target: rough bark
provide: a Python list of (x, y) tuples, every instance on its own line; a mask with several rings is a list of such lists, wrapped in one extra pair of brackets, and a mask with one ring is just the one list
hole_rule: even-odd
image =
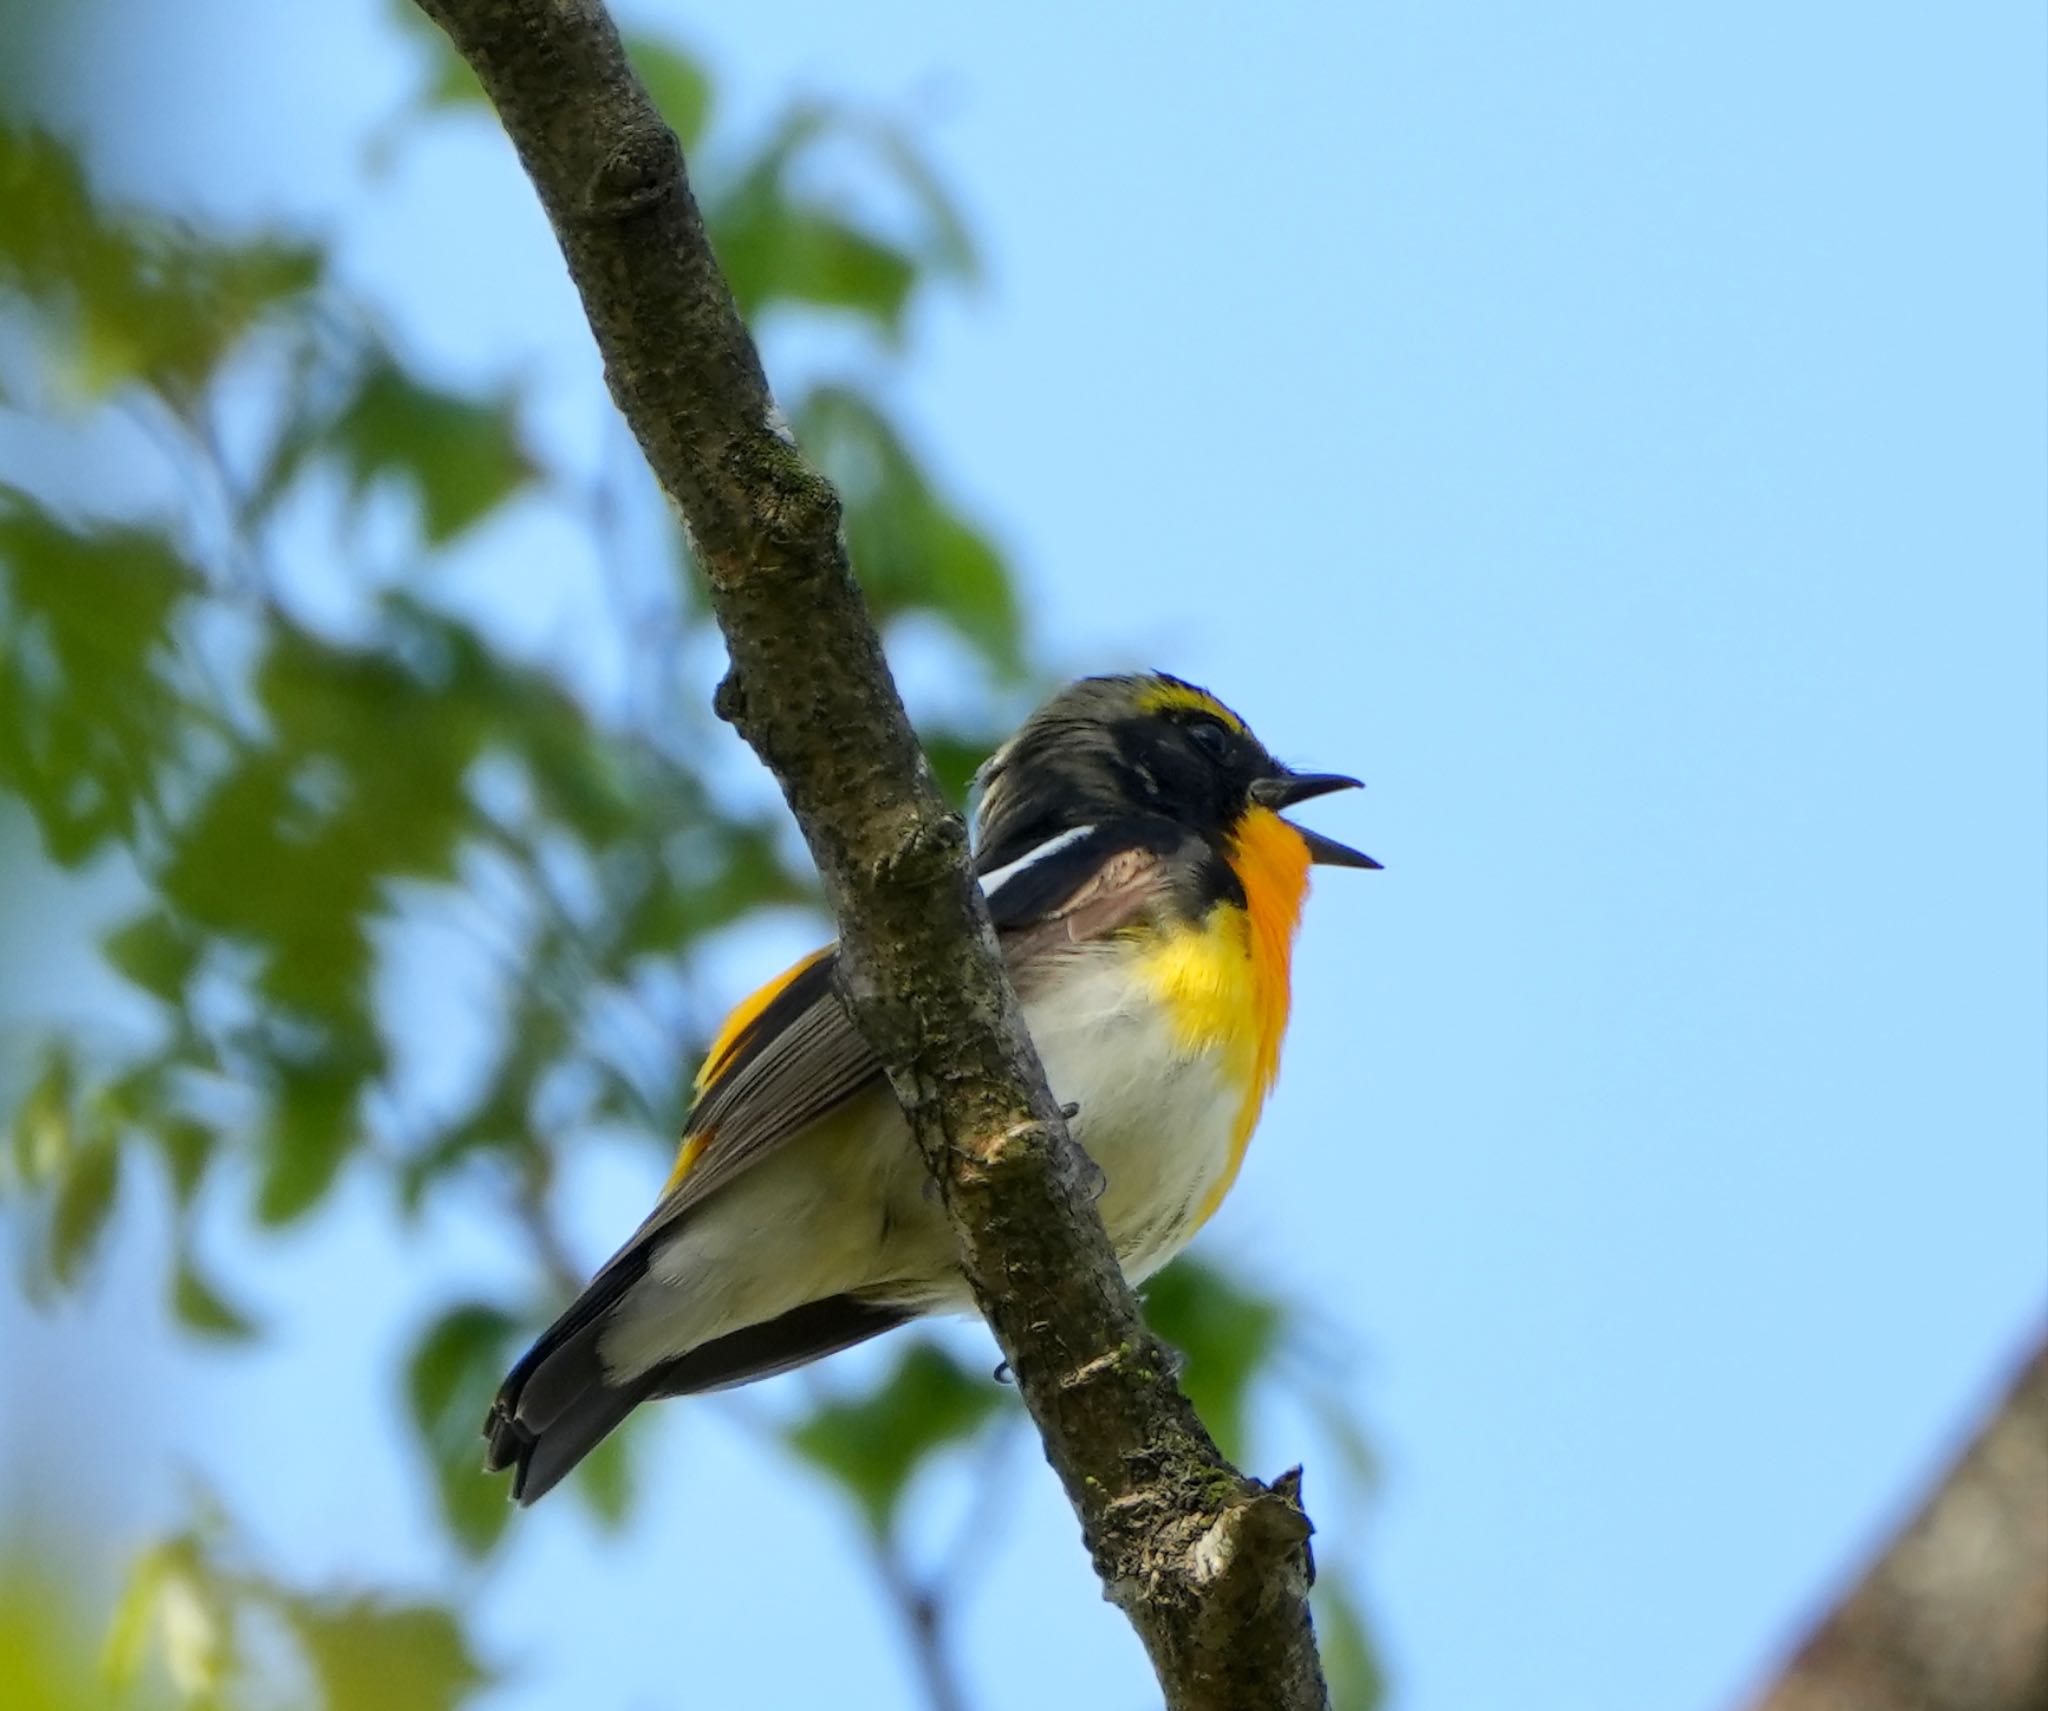
[(1797, 1651), (1779, 1679), (1752, 1703), (1752, 1711), (2048, 1711), (2048, 1341), (2036, 1348), (2002, 1402), (1913, 1519)]
[(717, 703), (777, 776), (809, 844), (841, 931), (848, 1000), (912, 1121), (958, 1234), (964, 1268), (1075, 1509), (1105, 1590), (1135, 1626), (1176, 1711), (1289, 1711), (1327, 1704), (1307, 1604), (1311, 1567), (1297, 1476), (1264, 1486), (1228, 1465), (1177, 1388), (1171, 1358), (1146, 1329), (1116, 1262), (1010, 990), (967, 855), (963, 822), (943, 802), (908, 723), (844, 553), (837, 498), (783, 434), (756, 352), (708, 245), (678, 145), (635, 78), (599, 0), (419, 0), (479, 76), (538, 193), (580, 294), (617, 404), (687, 523), (732, 660)]

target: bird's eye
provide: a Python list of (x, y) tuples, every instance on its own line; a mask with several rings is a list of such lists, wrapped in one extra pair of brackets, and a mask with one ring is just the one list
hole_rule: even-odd
[(1219, 723), (1208, 719), (1200, 719), (1191, 726), (1191, 739), (1210, 759), (1219, 762), (1225, 761), (1230, 755), (1230, 736)]

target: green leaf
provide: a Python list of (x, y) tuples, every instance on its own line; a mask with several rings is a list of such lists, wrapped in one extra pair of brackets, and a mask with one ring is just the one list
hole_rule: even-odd
[(915, 1341), (903, 1353), (892, 1376), (864, 1400), (827, 1402), (784, 1433), (793, 1451), (839, 1483), (855, 1500), (870, 1528), (879, 1536), (889, 1533), (910, 1480), (935, 1452), (971, 1437), (1002, 1405), (1005, 1393), (990, 1381), (970, 1373), (934, 1343)]
[[(779, 302), (851, 310), (891, 341), (901, 335), (909, 302), (919, 286), (942, 277), (972, 275), (973, 254), (956, 211), (926, 164), (899, 132), (834, 106), (797, 102), (723, 193), (711, 199), (706, 213), (711, 236), (742, 312), (751, 318)], [(852, 200), (841, 189), (828, 200), (813, 191), (803, 168), (823, 148), (848, 149), (877, 173), (883, 200), (909, 206), (920, 228), (895, 241), (850, 219), (844, 211)]]
[(1368, 1437), (1353, 1414), (1350, 1401), (1339, 1385), (1324, 1378), (1310, 1382), (1297, 1381), (1297, 1398), (1307, 1407), (1325, 1436), (1334, 1457), (1335, 1469), (1345, 1480), (1350, 1498), (1361, 1499), (1378, 1484), (1380, 1473), (1379, 1460)]
[(426, 537), (435, 545), (444, 544), (506, 501), (533, 477), (536, 469), (523, 449), (518, 431), (515, 401), (508, 396), (480, 401), (427, 385), (386, 357), (373, 362), (332, 429), (336, 448), (358, 494), (380, 478), (400, 479), (418, 494)]
[[(353, 1057), (358, 1078), (376, 1065), (375, 1042), (368, 1015), (371, 950), (367, 923), (379, 899), (380, 864), (389, 856), (349, 813), (353, 797), (344, 776), (338, 805), (321, 794), (333, 775), (318, 756), (304, 756), (298, 766), (281, 754), (259, 752), (244, 754), (175, 830), (157, 882), (168, 905), (212, 934), (259, 951), (261, 1011), (319, 1023), (329, 1036), (331, 1054)], [(407, 760), (400, 756), (389, 770), (402, 773)]]
[(178, 609), (199, 578), (164, 538), (141, 529), (78, 531), (53, 518), (24, 496), (0, 487), (0, 787), (18, 793), (29, 808), (54, 859), (75, 866), (114, 840), (132, 837), (143, 809), (155, 803), (185, 727), (183, 704), (162, 675)]
[(531, 1130), (528, 1114), (536, 1081), (546, 1065), (549, 1043), (538, 1037), (543, 1030), (518, 1026), (527, 1018), (523, 1015), (514, 1018), (499, 1065), (483, 1086), (470, 1110), (408, 1152), (398, 1179), (402, 1205), (409, 1214), (417, 1211), (429, 1186), (483, 1150), (503, 1151), (518, 1166), (541, 1166), (545, 1152)]
[(360, 1079), (332, 1062), (283, 1063), (265, 1136), (255, 1211), (260, 1223), (275, 1226), (297, 1220), (319, 1202), (329, 1190), (356, 1136), (356, 1097)]
[(164, 287), (136, 305), (125, 331), (141, 331), (139, 373), (175, 398), (196, 394), (255, 329), (301, 310), (324, 278), (327, 257), (316, 243), (267, 239), (241, 244), (200, 242), (181, 232), (171, 239), (171, 262), (164, 269)]
[(72, 1146), (72, 1112), (76, 1075), (71, 1055), (61, 1044), (45, 1049), (41, 1069), (14, 1116), (10, 1154), (14, 1175), (25, 1186), (39, 1185), (54, 1179), (64, 1165)]
[(479, 1428), (509, 1361), (518, 1326), (511, 1316), (488, 1303), (468, 1302), (447, 1309), (426, 1328), (407, 1363), (407, 1393), (410, 1412), (431, 1466), (442, 1516), (459, 1545), (472, 1554), (482, 1554), (496, 1542), (513, 1512), (504, 1483), (483, 1473)]
[(1375, 1711), (1384, 1702), (1386, 1681), (1379, 1658), (1346, 1577), (1326, 1565), (1320, 1570), (1311, 1598), (1320, 1651), (1330, 1691), (1331, 1711)]
[(134, 528), (80, 530), (65, 525), (23, 493), (0, 489), (0, 555), (7, 567), (7, 595), (20, 606), (19, 618), (33, 616), (43, 624), (56, 662), (68, 676), (87, 688), (95, 677), (137, 671), (168, 638), (170, 615), (180, 598), (203, 587), (202, 579), (161, 534)]
[(231, 1302), (204, 1275), (190, 1255), (180, 1257), (175, 1272), (172, 1293), (173, 1310), (182, 1324), (201, 1335), (226, 1341), (245, 1341), (255, 1337), (260, 1330), (255, 1321)]
[(445, 108), (469, 106), (489, 110), (489, 100), (473, 69), (443, 40), (435, 56), (433, 77), (423, 99), (426, 106)]
[(809, 875), (792, 872), (782, 855), (776, 827), (766, 822), (720, 822), (709, 819), (670, 843), (667, 865), (623, 911), (622, 939), (635, 954), (670, 954), (690, 948), (695, 941), (763, 907), (815, 902), (815, 884)]
[(408, 1397), (415, 1420), (424, 1430), (438, 1423), (456, 1404), (473, 1425), (482, 1420), (496, 1380), (501, 1355), (516, 1331), (518, 1321), (501, 1309), (485, 1302), (466, 1302), (447, 1309), (433, 1321), (422, 1336), (408, 1364)]
[(1021, 622), (1008, 572), (994, 545), (939, 497), (896, 427), (875, 402), (844, 387), (818, 387), (799, 400), (792, 416), (798, 439), (842, 494), (848, 545), (871, 609), (880, 624), (910, 612), (927, 612), (945, 621), (998, 672), (1013, 679), (1022, 673)]
[(1143, 1295), (1144, 1314), (1151, 1329), (1183, 1357), (1181, 1384), (1219, 1445), (1233, 1461), (1242, 1461), (1246, 1451), (1246, 1419), (1251, 1388), (1280, 1349), (1286, 1320), (1286, 1308), (1204, 1262), (1183, 1257), (1147, 1283)]
[(420, 104), (427, 107), (474, 105), (489, 108), (488, 98), (468, 65), (454, 50), (447, 36), (419, 7), (415, 0), (391, 0), (386, 12), (404, 33), (414, 38), (431, 58), (432, 78)]
[(491, 1678), (474, 1657), (454, 1612), (435, 1604), (393, 1604), (369, 1598), (343, 1599), (290, 1598), (284, 1608), (320, 1687), (325, 1711), (452, 1711)]
[(199, 959), (201, 946), (195, 937), (159, 909), (149, 909), (134, 917), (102, 939), (102, 951), (111, 965), (134, 984), (167, 1004), (176, 1004)]
[(0, 1705), (15, 1711), (109, 1711), (106, 1671), (95, 1668), (80, 1611), (62, 1572), (53, 1572), (48, 1553), (19, 1540), (0, 1562)]
[(625, 1522), (636, 1486), (637, 1444), (640, 1423), (647, 1417), (637, 1412), (606, 1436), (577, 1467), (570, 1484), (598, 1520), (609, 1529), (617, 1529)]
[(942, 791), (955, 808), (965, 808), (975, 774), (1000, 743), (1005, 732), (956, 729), (921, 725), (918, 734)]
[(156, 1621), (162, 1589), (172, 1569), (172, 1548), (161, 1546), (145, 1551), (134, 1563), (116, 1606), (103, 1647), (102, 1666), (112, 1686), (124, 1693), (133, 1687), (147, 1654), (150, 1632)]
[(289, 766), (276, 813), (278, 833), (293, 846), (292, 874), (301, 887), (313, 868), (331, 909), (359, 915), (374, 907), (380, 882), (387, 875), (451, 877), (456, 843), (469, 824), (463, 777), (481, 750), (491, 717), (470, 677), (471, 662), (446, 632), (427, 631), (407, 614), (392, 613), (392, 633), (371, 647), (340, 647), (299, 628), (278, 625), (257, 673), (256, 689)]
[(167, 1674), (182, 1703), (195, 1706), (211, 1705), (236, 1668), (236, 1650), (233, 1613), (219, 1578), (203, 1558), (197, 1540), (188, 1533), (154, 1547), (139, 1557), (118, 1605), (105, 1644), (102, 1667), (116, 1689), (131, 1689), (155, 1635)]
[(75, 154), (50, 138), (0, 127), (0, 287), (37, 310), (37, 346), (58, 385), (90, 403), (134, 382), (150, 386), (174, 404), (193, 398), (252, 330), (286, 310), (298, 311), (324, 275), (325, 257), (313, 243), (269, 237), (246, 242), (211, 240), (154, 215), (104, 207), (93, 195)]
[(886, 123), (865, 127), (899, 187), (923, 216), (925, 231), (918, 250), (927, 272), (974, 280), (980, 269), (974, 242), (960, 207), (926, 157), (904, 132)]
[(196, 1192), (216, 1149), (217, 1137), (212, 1129), (191, 1119), (166, 1113), (155, 1118), (151, 1132), (163, 1155), (176, 1201), (181, 1205), (188, 1204)]
[(642, 33), (628, 31), (623, 38), (629, 59), (653, 102), (686, 152), (696, 149), (710, 116), (712, 91), (708, 75), (698, 61), (662, 39)]
[(978, 530), (933, 498), (925, 517), (924, 551), (929, 557), (931, 588), (920, 603), (940, 614), (988, 658), (1008, 670), (1017, 665), (1019, 614), (1007, 570), (995, 546)]
[(249, 755), (217, 781), (204, 799), (176, 830), (169, 857), (158, 872), (158, 888), (178, 913), (216, 931), (241, 936), (266, 936), (303, 909), (304, 898), (289, 881), (291, 850), (279, 833), (292, 806), (289, 770), (277, 756)]
[(728, 208), (717, 246), (739, 305), (751, 319), (779, 301), (855, 311), (893, 337), (901, 332), (904, 313), (917, 280), (917, 265), (902, 250), (831, 212), (793, 206), (771, 192)]
[(50, 1271), (58, 1284), (69, 1285), (92, 1254), (116, 1204), (121, 1159), (120, 1148), (112, 1136), (99, 1133), (71, 1152), (58, 1188), (50, 1231)]

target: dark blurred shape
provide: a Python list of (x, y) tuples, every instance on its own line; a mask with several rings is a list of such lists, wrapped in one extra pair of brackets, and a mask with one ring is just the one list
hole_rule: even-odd
[(2048, 1339), (2034, 1349), (2005, 1396), (1914, 1518), (1798, 1650), (1778, 1681), (1753, 1703), (1751, 1711), (2041, 1711), (2048, 1706)]

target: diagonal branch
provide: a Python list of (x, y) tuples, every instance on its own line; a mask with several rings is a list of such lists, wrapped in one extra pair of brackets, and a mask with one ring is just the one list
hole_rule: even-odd
[(811, 848), (840, 928), (848, 1000), (910, 1118), (953, 1221), (965, 1270), (1079, 1518), (1099, 1576), (1144, 1641), (1172, 1711), (1304, 1711), (1327, 1704), (1306, 1600), (1311, 1571), (1297, 1479), (1264, 1486), (1228, 1465), (1175, 1384), (1171, 1358), (1143, 1326), (1024, 1028), (966, 859), (965, 828), (941, 798), (906, 718), (846, 558), (836, 497), (783, 433), (754, 348), (707, 243), (676, 142), (633, 75), (601, 0), (419, 0), (478, 74), (538, 192), (582, 299), (615, 400), (687, 523), (732, 660), (717, 703), (777, 776)]

